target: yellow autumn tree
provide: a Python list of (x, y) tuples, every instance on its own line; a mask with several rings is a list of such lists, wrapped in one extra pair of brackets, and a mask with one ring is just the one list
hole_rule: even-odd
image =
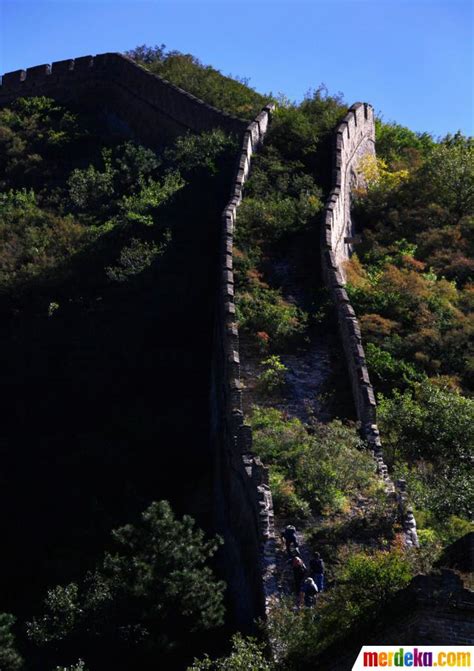
[(357, 172), (359, 185), (354, 191), (357, 196), (361, 197), (370, 192), (379, 191), (387, 192), (397, 188), (403, 182), (409, 178), (409, 171), (405, 169), (394, 171), (389, 170), (388, 165), (386, 161), (371, 154), (366, 154), (361, 159), (357, 167)]

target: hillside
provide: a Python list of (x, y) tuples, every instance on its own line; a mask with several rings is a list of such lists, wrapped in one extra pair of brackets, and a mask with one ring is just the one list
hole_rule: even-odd
[[(357, 173), (352, 184), (353, 244), (340, 264), (345, 304), (352, 305), (361, 327), (364, 363), (377, 396), (384, 469), (362, 419), (335, 303), (324, 272), (323, 214), (333, 192), (334, 131), (348, 118), (348, 106), (320, 86), (298, 104), (279, 99), (267, 130), (262, 116), (256, 141), (248, 123), (270, 99), (188, 55), (142, 46), (128, 53), (144, 70), (113, 54), (94, 58), (90, 79), (123, 73), (170, 97), (143, 103), (148, 119), (163, 120), (175, 108), (177, 117), (147, 129), (142, 140), (137, 122), (138, 93), (124, 93), (115, 79), (108, 103), (86, 104), (83, 95), (66, 100), (58, 65), (42, 75), (47, 95), (20, 96), (21, 86), (0, 110), (0, 302), (5, 420), (1, 453), (7, 474), (0, 495), (6, 514), (0, 526), (7, 551), (2, 574), (0, 611), (11, 614), (23, 666), (14, 652), (9, 616), (0, 616), (0, 659), (8, 669), (186, 668), (194, 657), (228, 652), (230, 633), (256, 633), (273, 646), (273, 662), (261, 644), (234, 638), (234, 653), (248, 668), (304, 669), (344, 637), (370, 625), (396, 593), (419, 572), (428, 572), (445, 547), (472, 530), (473, 401), (468, 352), (472, 323), (473, 141), (457, 134), (436, 141), (393, 123), (375, 122), (377, 157), (365, 155), (353, 165)], [(327, 590), (312, 609), (294, 609), (293, 584), (283, 549), (276, 540), (286, 524), (296, 523), (306, 561), (318, 550), (327, 564)], [(419, 547), (408, 547), (404, 511), (413, 507)], [(260, 542), (276, 568), (263, 582), (259, 563)], [(238, 350), (227, 351), (221, 312), (233, 307), (225, 326)], [(394, 481), (406, 482), (407, 498), (400, 513)], [(222, 213), (231, 202), (234, 212), (230, 231), (222, 232)], [(262, 615), (266, 595), (266, 627), (262, 634), (252, 619)], [(177, 519), (190, 514), (205, 534)], [(90, 91), (79, 69), (77, 90)], [(255, 519), (265, 511), (267, 528)]]

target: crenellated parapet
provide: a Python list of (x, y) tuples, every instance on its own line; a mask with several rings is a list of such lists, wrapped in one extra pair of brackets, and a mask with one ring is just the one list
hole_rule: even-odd
[[(240, 379), (239, 337), (234, 296), (233, 250), (235, 228), (238, 224), (238, 209), (243, 197), (243, 189), (249, 175), (252, 156), (263, 142), (274, 105), (267, 105), (246, 129), (243, 138), (229, 201), (222, 214), (220, 264), (220, 283), (216, 321), (213, 374), (213, 397), (211, 405), (214, 416), (214, 425), (221, 428), (215, 432), (221, 446), (216, 452), (221, 455), (221, 476), (215, 479), (228, 484), (234, 491), (226, 498), (230, 504), (226, 512), (228, 526), (241, 533), (241, 547), (246, 546), (248, 550), (256, 544), (259, 549), (258, 566), (263, 562), (263, 591), (262, 586), (262, 571), (255, 578), (255, 585), (259, 595), (260, 616), (264, 614), (264, 597), (268, 591), (268, 582), (272, 580), (275, 561), (275, 547), (272, 497), (268, 481), (268, 471), (252, 452), (252, 438), (250, 426), (245, 424), (242, 407), (242, 385)], [(253, 510), (253, 519), (243, 518), (243, 510)], [(249, 558), (242, 557), (240, 561), (250, 567)], [(222, 509), (223, 495), (216, 508)], [(235, 476), (230, 480), (229, 473)]]
[(375, 129), (373, 108), (365, 103), (356, 103), (350, 109), (348, 113), (336, 129), (334, 155), (332, 174), (332, 188), (325, 209), (325, 232), (324, 241), (327, 247), (334, 255), (335, 262), (340, 268), (340, 273), (344, 273), (342, 263), (349, 258), (353, 248), (352, 242), (355, 233), (351, 217), (351, 191), (360, 185), (361, 177), (358, 173), (357, 168), (360, 159), (367, 155), (375, 155)]
[(7, 73), (2, 76), (0, 90), (0, 107), (6, 106), (19, 97), (47, 96), (66, 104), (77, 103), (94, 109), (98, 109), (118, 118), (143, 142), (158, 144), (168, 137), (190, 130), (198, 132), (210, 130), (217, 127), (241, 135), (247, 126), (247, 122), (217, 109), (137, 64), (131, 59), (119, 53), (107, 53), (64, 60)]
[(351, 107), (349, 112), (336, 130), (332, 177), (332, 188), (327, 200), (323, 214), (322, 237), (322, 265), (324, 279), (336, 307), (340, 332), (350, 375), (357, 415), (366, 434), (373, 438), (374, 446), (379, 442), (376, 425), (375, 398), (373, 388), (370, 382), (361, 335), (361, 329), (345, 288), (344, 263), (350, 257), (352, 250), (351, 241), (355, 233), (351, 217), (351, 189), (358, 185), (357, 166), (362, 156), (375, 153), (375, 134), (373, 110), (370, 105), (358, 103)]
[(351, 383), (355, 406), (362, 433), (369, 445), (377, 465), (377, 471), (384, 481), (388, 492), (397, 499), (407, 546), (418, 546), (418, 540), (413, 512), (408, 505), (404, 484), (400, 483), (396, 492), (384, 460), (382, 445), (376, 421), (376, 401), (367, 366), (360, 325), (345, 288), (344, 262), (350, 258), (356, 234), (351, 216), (351, 199), (353, 190), (361, 187), (363, 178), (358, 169), (361, 159), (368, 155), (375, 155), (375, 128), (373, 108), (365, 103), (355, 103), (336, 129), (333, 154), (332, 185), (323, 213), (321, 249), (323, 278), (329, 291), (336, 310), (339, 330)]

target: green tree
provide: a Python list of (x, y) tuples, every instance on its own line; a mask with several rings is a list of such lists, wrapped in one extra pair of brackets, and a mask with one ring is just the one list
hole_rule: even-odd
[(146, 226), (153, 226), (156, 222), (156, 217), (157, 211), (162, 205), (168, 201), (180, 190), (185, 186), (185, 182), (178, 172), (167, 173), (161, 181), (155, 180), (151, 178), (139, 180), (137, 193), (128, 196), (124, 196), (119, 204), (120, 211), (116, 221), (123, 225), (138, 224)]
[(11, 628), (15, 622), (15, 619), (12, 615), (4, 613), (0, 613), (0, 671), (19, 671), (22, 667), (23, 663), (22, 659), (16, 650), (14, 637), (11, 631)]
[(426, 458), (438, 464), (461, 460), (467, 463), (471, 456), (474, 443), (474, 401), (448, 389), (439, 387), (427, 381), (415, 384), (413, 389), (402, 393), (395, 391), (391, 398), (381, 397), (379, 403), (379, 422), (387, 443), (400, 454), (411, 459)]
[(148, 268), (158, 258), (164, 254), (171, 238), (170, 232), (168, 231), (162, 243), (151, 243), (132, 238), (129, 244), (122, 248), (117, 264), (118, 265), (106, 267), (106, 273), (109, 280), (121, 283), (126, 282), (136, 277)]
[(380, 119), (376, 119), (375, 125), (376, 131), (376, 147), (377, 155), (392, 164), (401, 162), (405, 162), (413, 155), (413, 151), (422, 156), (427, 156), (431, 150), (435, 145), (433, 138), (427, 133), (417, 133), (399, 124), (392, 122), (388, 123), (384, 122)]
[(45, 600), (43, 614), (29, 623), (28, 632), (32, 641), (41, 646), (69, 642), (78, 654), (85, 654), (92, 646), (101, 648), (105, 652), (111, 645), (125, 656), (129, 652), (136, 661), (151, 660), (158, 654), (176, 647), (186, 632), (202, 631), (222, 624), (224, 612), (223, 599), (224, 583), (217, 581), (207, 563), (216, 551), (220, 543), (219, 539), (205, 540), (203, 532), (196, 528), (193, 519), (185, 515), (181, 521), (177, 519), (166, 501), (150, 504), (136, 525), (127, 525), (111, 532), (118, 550), (106, 553), (94, 571), (88, 574), (80, 585), (74, 583), (50, 589)]
[(0, 286), (4, 291), (7, 287), (50, 271), (62, 264), (84, 245), (84, 229), (75, 221), (71, 215), (61, 216), (39, 207), (35, 192), (23, 190), (0, 193)]
[(434, 202), (446, 207), (459, 218), (474, 213), (474, 140), (458, 133), (452, 137), (448, 137), (434, 149), (423, 167), (418, 180), (422, 185)]
[(96, 209), (103, 210), (108, 210), (114, 194), (114, 173), (110, 161), (107, 161), (104, 172), (101, 172), (92, 165), (83, 170), (77, 169), (73, 170), (68, 181), (69, 197), (73, 206), (79, 211), (87, 211)]
[(218, 173), (222, 159), (230, 155), (235, 155), (237, 144), (235, 137), (226, 133), (220, 129), (215, 129), (211, 131), (198, 134), (189, 132), (177, 138), (173, 146), (166, 150), (165, 157), (171, 164), (184, 173), (190, 173), (198, 169), (206, 169), (210, 174), (214, 175)]

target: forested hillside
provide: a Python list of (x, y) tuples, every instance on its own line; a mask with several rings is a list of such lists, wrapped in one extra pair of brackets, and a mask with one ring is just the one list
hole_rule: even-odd
[[(280, 97), (264, 145), (255, 157), (236, 223), (234, 261), (245, 414), (253, 429), (254, 450), (269, 468), (277, 525), (297, 523), (309, 551), (320, 550), (328, 567), (328, 590), (319, 597), (315, 611), (294, 609), (294, 598), (285, 593), (270, 612), (259, 643), (236, 636), (231, 654), (216, 663), (202, 656), (228, 653), (229, 630), (225, 629), (225, 587), (215, 575), (213, 560), (221, 541), (203, 535), (212, 518), (210, 473), (202, 456), (207, 454), (209, 378), (220, 217), (227, 200), (238, 145), (236, 138), (219, 131), (183, 136), (161, 148), (147, 148), (109, 128), (104, 119), (42, 97), (23, 99), (0, 111), (0, 294), (4, 415), (1, 449), (3, 466), (1, 535), (4, 547), (0, 608), (0, 619), (0, 666), (3, 671), (185, 668), (202, 669), (310, 669), (326, 647), (376, 618), (392, 595), (420, 571), (428, 571), (444, 547), (472, 529), (473, 491), (472, 309), (474, 145), (459, 133), (439, 140), (381, 120), (377, 121), (377, 160), (367, 159), (360, 167), (368, 187), (353, 194), (353, 214), (362, 240), (346, 266), (347, 290), (362, 327), (370, 374), (378, 395), (378, 419), (392, 479), (405, 478), (419, 527), (420, 548), (408, 552), (402, 548), (401, 527), (358, 429), (332, 307), (320, 278), (320, 212), (330, 186), (333, 130), (348, 110), (343, 98), (319, 86), (297, 104)], [(270, 98), (187, 55), (161, 48), (139, 47), (127, 54), (141, 64), (208, 103), (242, 118), (251, 119)]]
[(406, 478), (422, 529), (423, 542), (442, 543), (457, 535), (474, 510), (472, 459), (474, 417), (473, 392), (473, 323), (472, 304), (474, 181), (474, 146), (472, 140), (457, 134), (435, 142), (426, 135), (418, 136), (397, 125), (378, 125), (378, 159), (363, 166), (368, 176), (368, 192), (358, 194), (355, 213), (362, 235), (362, 243), (348, 265), (348, 290), (356, 312), (360, 316), (370, 369), (379, 395), (379, 416), (382, 430), (395, 474)]

